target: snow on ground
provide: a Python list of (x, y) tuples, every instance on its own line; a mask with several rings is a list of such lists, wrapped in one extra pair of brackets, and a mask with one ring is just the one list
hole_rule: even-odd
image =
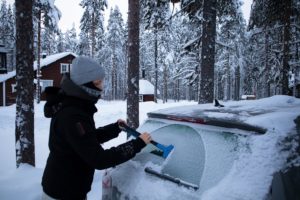
[[(44, 101), (39, 104), (35, 104), (35, 138), (36, 168), (26, 165), (21, 166), (19, 169), (16, 169), (15, 146), (15, 105), (7, 107), (0, 107), (0, 171), (0, 200), (14, 200), (18, 199), (27, 200), (36, 200), (41, 199), (42, 189), (40, 184), (43, 171), (49, 151), (48, 148), (48, 143), (50, 119), (44, 118), (43, 111)], [(109, 123), (113, 123), (119, 119), (126, 119), (126, 101), (115, 101), (111, 102), (103, 101), (99, 101), (97, 105), (98, 111), (94, 117), (97, 126), (103, 126)], [(165, 104), (161, 103), (147, 102), (140, 103), (140, 124), (147, 118), (147, 112), (159, 109), (184, 105), (192, 105), (197, 103), (193, 102), (182, 101), (178, 103), (173, 102)], [(97, 200), (101, 198), (102, 188), (102, 171), (97, 171), (95, 174), (91, 192), (88, 195), (89, 200)], [(126, 141), (126, 133), (121, 133), (119, 137), (105, 144), (104, 147), (108, 148), (124, 142)]]
[[(258, 100), (233, 102), (222, 102), (225, 106), (242, 112), (247, 111), (243, 117), (243, 121), (254, 125), (258, 125), (268, 129), (267, 134), (246, 137), (241, 143), (250, 147), (251, 151), (242, 151), (227, 175), (215, 186), (204, 192), (200, 198), (203, 200), (214, 200), (218, 199), (229, 200), (259, 200), (264, 198), (268, 191), (272, 178), (272, 174), (283, 167), (286, 159), (288, 155), (288, 151), (282, 151), (282, 146), (279, 145), (282, 140), (294, 132), (295, 125), (293, 121), (300, 113), (300, 100), (292, 97), (284, 96), (276, 96)], [(35, 119), (36, 168), (26, 165), (22, 165), (19, 169), (15, 169), (14, 125), (15, 115), (15, 106), (5, 107), (0, 107), (0, 199), (9, 200), (19, 199), (28, 200), (36, 200), (40, 199), (42, 191), (40, 184), (42, 174), (48, 154), (48, 133), (50, 120), (43, 117), (43, 103), (34, 106), (36, 110)], [(97, 105), (99, 111), (95, 115), (96, 125), (100, 126), (115, 122), (119, 118), (126, 119), (126, 102), (122, 101), (116, 101), (112, 102), (100, 101)], [(152, 111), (175, 106), (192, 105), (196, 105), (196, 102), (185, 102), (161, 104), (163, 103), (144, 102), (140, 104), (140, 124), (147, 118), (146, 113)], [(91, 192), (87, 195), (89, 200), (96, 200), (101, 199), (102, 190), (101, 183), (103, 171), (97, 171), (95, 174)], [(105, 148), (116, 145), (125, 141), (127, 136), (122, 132), (118, 138), (105, 144)], [(198, 105), (202, 108), (215, 108), (211, 105)], [(258, 115), (247, 115), (250, 111), (253, 113), (261, 113)], [(170, 197), (170, 194), (161, 194), (161, 197)], [(275, 112), (263, 112), (270, 109)], [(154, 188), (160, 188), (158, 183)], [(146, 183), (146, 187), (152, 187)], [(230, 118), (233, 116), (229, 115), (226, 117)], [(167, 191), (161, 189), (159, 192)]]

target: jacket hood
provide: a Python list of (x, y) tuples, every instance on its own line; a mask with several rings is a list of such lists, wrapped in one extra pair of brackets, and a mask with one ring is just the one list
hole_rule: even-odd
[(94, 103), (95, 104), (98, 100), (100, 98), (93, 96), (89, 95), (88, 93), (79, 86), (72, 81), (67, 75), (64, 75), (61, 81), (61, 87), (64, 93), (68, 96), (75, 97), (81, 99), (90, 101)]
[(56, 87), (47, 87), (45, 90), (46, 99), (46, 103), (44, 107), (44, 114), (46, 118), (50, 118), (54, 116), (55, 113), (61, 109), (62, 105), (63, 93), (61, 89), (62, 88)]
[[(46, 103), (44, 107), (44, 114), (46, 118), (51, 118), (60, 110), (64, 107), (73, 102), (73, 103), (79, 101), (82, 103), (82, 100), (86, 101), (86, 106), (87, 108), (90, 103), (94, 107), (94, 105), (98, 100), (99, 99), (95, 97), (90, 95), (79, 86), (74, 83), (68, 76), (64, 76), (62, 79), (61, 84), (61, 88), (57, 87), (47, 87), (45, 90), (46, 99)], [(93, 112), (96, 109), (92, 108)]]

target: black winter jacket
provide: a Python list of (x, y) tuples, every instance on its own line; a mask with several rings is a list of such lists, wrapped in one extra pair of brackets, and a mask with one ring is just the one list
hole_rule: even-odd
[[(64, 92), (58, 88), (47, 88), (47, 102), (44, 109), (46, 117), (52, 117), (50, 128), (49, 145), (50, 152), (44, 172), (42, 180), (42, 185), (45, 193), (54, 198), (66, 200), (84, 199), (87, 193), (90, 191), (95, 169), (103, 169), (115, 166), (132, 158), (146, 145), (140, 138), (135, 139), (113, 148), (106, 150), (103, 149), (100, 144), (118, 136), (121, 131), (116, 123), (112, 124), (96, 129), (93, 116), (97, 110), (94, 104), (96, 101), (91, 101), (90, 97), (82, 98), (86, 95), (84, 91), (78, 90), (80, 94), (69, 96), (67, 91), (71, 88), (65, 89), (62, 84)], [(65, 82), (73, 87), (70, 88), (78, 87), (69, 79), (65, 77)]]

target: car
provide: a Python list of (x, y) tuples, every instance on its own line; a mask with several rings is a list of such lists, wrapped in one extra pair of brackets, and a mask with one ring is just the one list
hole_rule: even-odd
[[(291, 200), (300, 199), (300, 190), (299, 192), (300, 184), (300, 167), (299, 165), (297, 166), (293, 166), (285, 170), (283, 170), (279, 171), (274, 174), (269, 194), (267, 200)], [(300, 116), (298, 116), (294, 121), (296, 125), (296, 129), (298, 137), (298, 145), (296, 151), (299, 156), (300, 154)]]
[[(231, 184), (224, 180), (232, 173), (240, 174), (240, 179), (250, 179), (250, 184), (252, 180), (251, 175), (257, 171), (244, 168), (256, 166), (256, 163), (250, 164), (246, 162), (240, 165), (236, 164), (238, 159), (245, 159), (239, 154), (244, 153), (246, 155), (251, 154), (252, 150), (248, 142), (249, 138), (261, 138), (268, 130), (263, 126), (258, 126), (257, 124), (265, 125), (273, 121), (272, 117), (278, 118), (277, 109), (283, 109), (275, 103), (273, 107), (269, 100), (258, 108), (256, 104), (250, 105), (251, 103), (260, 100), (248, 101), (250, 102), (232, 103), (223, 107), (213, 107), (213, 105), (202, 105), (186, 106), (170, 108), (148, 113), (148, 117), (144, 123), (137, 129), (140, 133), (146, 131), (151, 133), (152, 138), (156, 141), (166, 146), (171, 145), (175, 147), (166, 159), (159, 154), (159, 150), (153, 145), (149, 145), (145, 148), (131, 160), (118, 166), (109, 169), (104, 172), (102, 186), (102, 200), (115, 200), (124, 199), (131, 200), (148, 199), (197, 200), (213, 188), (219, 186)], [(268, 188), (271, 188), (272, 179), (270, 179), (270, 185), (264, 186), (268, 181), (256, 183), (262, 185), (266, 189), (255, 196), (256, 192), (250, 192), (247, 183), (240, 187), (253, 197), (245, 196), (245, 199), (261, 199), (255, 197), (264, 195), (268, 193)], [(227, 199), (242, 199), (243, 191), (239, 195), (232, 194), (232, 198), (224, 198)], [(291, 103), (287, 101), (288, 109), (294, 110), (289, 104)], [(265, 174), (266, 177), (272, 176), (273, 172), (269, 170), (271, 175)], [(236, 170), (240, 170), (246, 173), (241, 173)], [(235, 184), (239, 187), (239, 181)], [(204, 198), (207, 199), (217, 199), (215, 198)], [(281, 100), (282, 96), (277, 98)], [(269, 139), (274, 136), (268, 136)], [(287, 98), (283, 98), (285, 102)], [(258, 167), (258, 171), (262, 169)], [(249, 170), (248, 174), (245, 170)]]
[[(154, 199), (164, 199), (163, 194), (158, 192), (163, 188), (167, 188), (174, 198), (183, 199), (197, 199), (201, 193), (218, 183), (228, 172), (237, 156), (236, 152), (239, 147), (238, 137), (242, 137), (248, 134), (263, 134), (266, 130), (262, 128), (244, 123), (239, 121), (222, 118), (208, 117), (212, 113), (224, 114), (224, 109), (202, 110), (191, 108), (182, 107), (148, 113), (148, 118), (145, 123), (137, 130), (141, 132), (146, 131), (151, 132), (152, 138), (163, 144), (171, 144), (176, 146), (167, 159), (150, 152), (157, 151), (155, 146), (149, 145), (131, 161), (106, 171), (103, 180), (102, 200), (106, 200), (127, 199), (146, 199), (135, 195), (135, 190), (149, 190)], [(229, 114), (238, 116), (238, 113), (231, 112)], [(178, 112), (180, 110), (184, 111), (188, 110), (193, 112)], [(141, 194), (141, 192), (136, 193)]]

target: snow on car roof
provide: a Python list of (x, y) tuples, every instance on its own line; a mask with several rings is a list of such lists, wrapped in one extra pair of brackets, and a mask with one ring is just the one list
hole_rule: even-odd
[[(259, 119), (265, 117), (269, 114), (281, 112), (287, 109), (296, 108), (300, 108), (300, 100), (294, 97), (279, 95), (271, 97), (254, 101), (240, 101), (222, 102), (226, 106), (221, 108), (216, 107), (212, 104), (203, 104), (188, 106), (184, 106), (165, 109), (159, 110), (152, 112), (148, 113), (148, 117), (170, 119), (172, 120), (183, 121), (206, 124), (207, 121), (212, 120), (218, 120), (218, 122), (233, 123), (238, 123), (246, 126), (248, 124), (253, 126), (262, 127), (267, 129), (269, 124), (262, 123)], [(267, 130), (259, 130), (258, 128), (257, 132), (263, 133)]]

